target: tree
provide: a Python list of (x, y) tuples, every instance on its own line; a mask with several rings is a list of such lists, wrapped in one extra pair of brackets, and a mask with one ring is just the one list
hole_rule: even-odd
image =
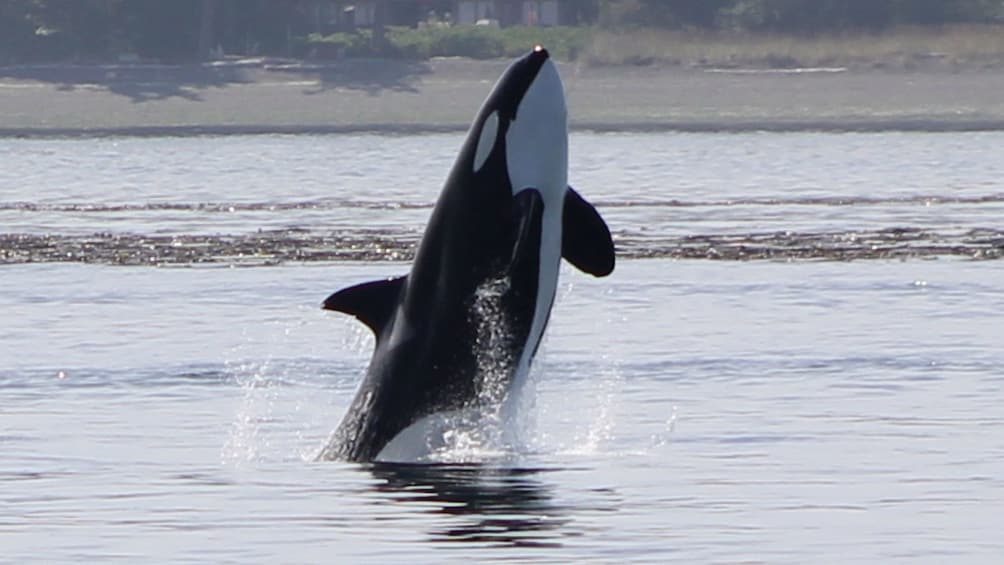
[(0, 62), (6, 62), (5, 59), (11, 59), (23, 57), (30, 50), (30, 46), (35, 38), (36, 27), (30, 17), (30, 7), (32, 3), (28, 0), (8, 0), (0, 4)]
[(662, 6), (675, 23), (706, 28), (716, 26), (719, 12), (732, 1), (728, 0), (675, 0), (667, 1), (649, 0), (645, 2), (648, 15), (653, 16)]
[(214, 46), (214, 17), (218, 7), (218, 0), (202, 0), (202, 11), (200, 21), (200, 29), (198, 45), (198, 53), (200, 58), (204, 60), (209, 58)]
[(725, 7), (733, 3), (733, 0), (607, 0), (598, 7), (599, 19), (609, 25), (626, 25), (677, 27), (683, 26), (712, 27), (716, 24), (719, 12)]
[(371, 47), (374, 53), (384, 53), (387, 51), (386, 28), (389, 12), (389, 0), (376, 0), (374, 4), (373, 32), (371, 38)]

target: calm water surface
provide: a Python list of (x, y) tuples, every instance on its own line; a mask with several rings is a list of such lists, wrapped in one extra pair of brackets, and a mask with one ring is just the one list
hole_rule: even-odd
[[(1004, 263), (935, 256), (901, 261), (680, 261), (663, 258), (623, 260), (610, 278), (597, 280), (567, 269), (534, 376), (534, 405), (525, 416), (526, 445), (514, 454), (475, 444), (447, 455), (443, 465), (359, 465), (311, 461), (339, 420), (369, 359), (372, 338), (354, 321), (318, 309), (320, 300), (343, 285), (407, 271), (402, 261), (285, 262), (274, 267), (223, 261), (210, 266), (117, 266), (71, 262), (17, 263), (0, 266), (0, 545), (4, 561), (387, 562), (473, 562), (522, 559), (544, 562), (1000, 562), (1004, 554), (998, 519), (1004, 509), (1004, 413), (999, 406), (1004, 379)], [(271, 230), (377, 232), (395, 238), (417, 238), (460, 141), (458, 135), (414, 137), (334, 136), (0, 141), (0, 231), (4, 234), (235, 234)], [(599, 207), (618, 237), (657, 246), (675, 236), (922, 228), (938, 235), (1000, 228), (1004, 202), (1003, 134), (891, 134), (579, 135), (573, 136), (572, 182)]]

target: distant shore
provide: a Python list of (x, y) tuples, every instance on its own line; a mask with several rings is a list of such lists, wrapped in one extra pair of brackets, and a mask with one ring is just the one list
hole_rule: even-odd
[[(45, 65), (0, 67), (0, 133), (1, 137), (211, 135), (285, 133), (407, 133), (463, 131), (508, 61), (448, 58), (423, 61), (379, 60), (346, 60), (321, 64), (271, 59), (248, 59), (197, 65)], [(560, 66), (567, 93), (572, 129), (608, 131), (971, 131), (1004, 130), (1004, 71), (1000, 67), (850, 68), (837, 66), (810, 68), (698, 68), (653, 64), (643, 65), (589, 66), (563, 62)]]

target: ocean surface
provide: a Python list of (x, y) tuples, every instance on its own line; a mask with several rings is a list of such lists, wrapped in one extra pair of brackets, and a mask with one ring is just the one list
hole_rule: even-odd
[(565, 267), (523, 420), (524, 444), (506, 452), (476, 443), (456, 447), (436, 465), (358, 464), (313, 461), (343, 414), (368, 363), (373, 338), (354, 319), (318, 308), (327, 294), (349, 284), (403, 273), (463, 136), (264, 136), (0, 140), (0, 562), (415, 562), (705, 563), (912, 562), (1000, 563), (1004, 556), (1000, 517), (1004, 511), (1004, 158), (1004, 133), (575, 134), (571, 138), (571, 181), (607, 219), (622, 254), (614, 275), (598, 280)]

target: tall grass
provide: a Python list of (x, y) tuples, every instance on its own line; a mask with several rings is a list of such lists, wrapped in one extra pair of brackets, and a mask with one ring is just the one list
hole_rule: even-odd
[(521, 26), (502, 28), (487, 26), (449, 26), (417, 29), (405, 27), (391, 27), (387, 29), (386, 44), (378, 50), (371, 42), (372, 34), (368, 29), (350, 33), (339, 33), (323, 36), (312, 34), (305, 39), (306, 48), (322, 56), (385, 56), (420, 59), (444, 56), (460, 56), (481, 59), (512, 57), (527, 52), (536, 44), (544, 45), (554, 57), (567, 60), (579, 58), (588, 46), (592, 33), (591, 28), (573, 27), (535, 27)]
[(403, 28), (390, 28), (387, 38), (390, 44), (397, 53), (404, 56), (424, 58), (438, 56), (465, 56), (475, 58), (511, 57), (527, 52), (535, 45), (544, 45), (553, 56), (562, 59), (578, 58), (589, 43), (592, 31), (588, 28), (570, 27), (552, 27), (548, 28), (523, 26), (500, 28), (488, 26), (452, 26), (421, 29)]
[(740, 67), (845, 66), (899, 66), (908, 67), (930, 61), (954, 63), (1000, 62), (1004, 57), (1004, 25), (969, 25), (902, 27), (875, 33), (855, 32), (823, 35), (814, 37), (776, 34), (726, 31), (678, 31), (654, 29), (638, 29), (626, 31), (595, 31), (583, 58), (588, 62), (597, 64), (651, 63), (692, 66)]
[(900, 27), (880, 32), (850, 32), (811, 36), (733, 31), (680, 30), (641, 28), (614, 30), (577, 27), (521, 27), (459, 26), (422, 28), (391, 27), (387, 31), (385, 45), (380, 52), (374, 49), (369, 30), (325, 36), (312, 35), (305, 39), (306, 46), (320, 56), (385, 56), (421, 59), (442, 56), (457, 56), (483, 59), (516, 56), (541, 43), (557, 58), (596, 64), (653, 64), (710, 67), (896, 66), (907, 67), (934, 62), (954, 64), (1000, 64), (1004, 59), (1004, 25), (961, 24), (948, 26)]

